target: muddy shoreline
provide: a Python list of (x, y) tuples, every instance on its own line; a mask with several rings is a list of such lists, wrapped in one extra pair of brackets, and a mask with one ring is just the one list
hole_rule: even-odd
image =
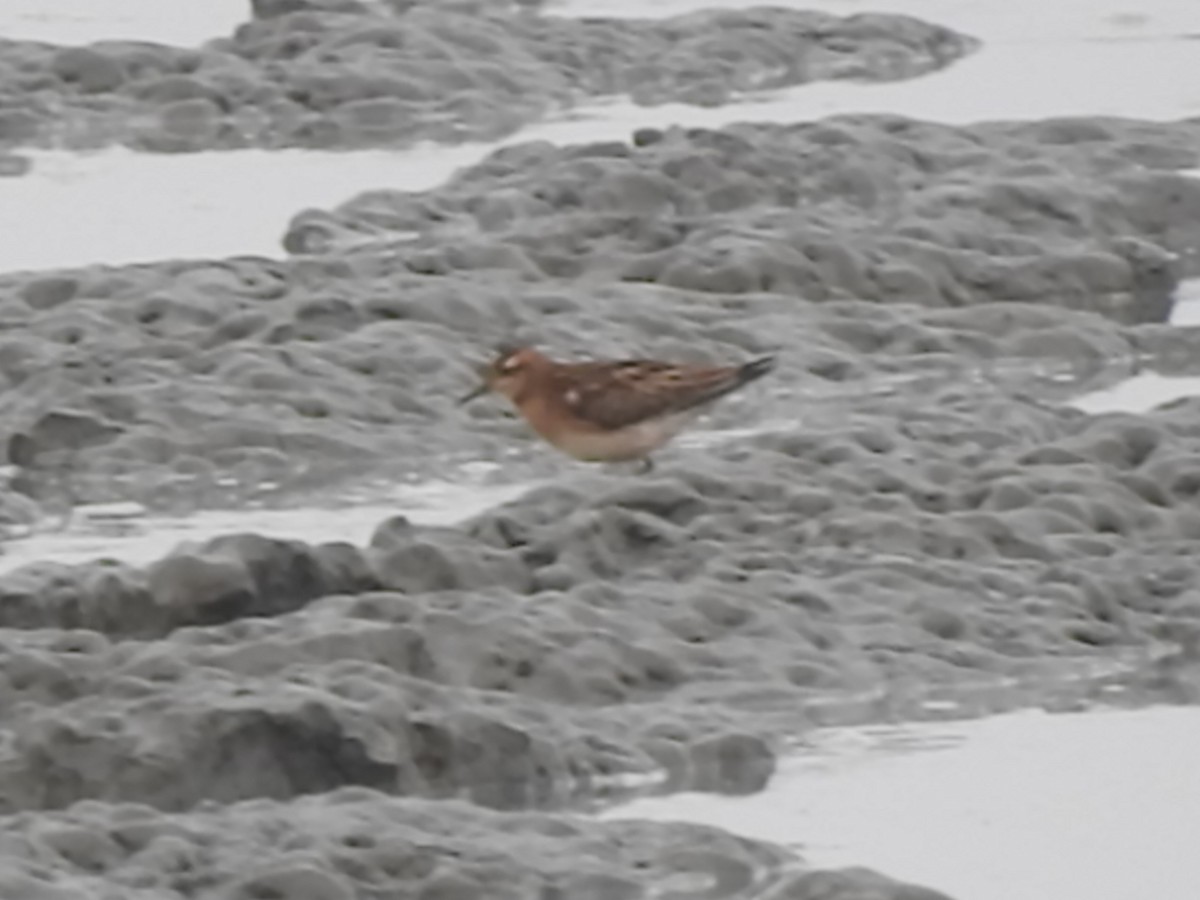
[(867, 14), (845, 17), (767, 7), (744, 11), (705, 10), (652, 23), (600, 18), (575, 20), (523, 14), (500, 2), (376, 4), (310, 1), (253, 4), (256, 16), (229, 35), (189, 50), (141, 41), (102, 41), (89, 46), (63, 48), (32, 41), (4, 41), (0, 81), (0, 145), (83, 149), (120, 144), (147, 151), (172, 153), (235, 148), (319, 148), (408, 147), (421, 141), (496, 140), (592, 98), (627, 95), (646, 107), (675, 101), (712, 108), (746, 95), (829, 79), (881, 81), (916, 77), (949, 64), (979, 47), (974, 38), (904, 16)]
[[(0, 895), (16, 898), (376, 898), (941, 897), (863, 870), (813, 872), (792, 852), (696, 826), (596, 822), (572, 813), (638, 790), (762, 791), (792, 736), (823, 725), (1106, 703), (1198, 702), (1200, 399), (1183, 399), (1145, 414), (1085, 415), (1066, 401), (1143, 369), (1195, 374), (1200, 330), (1166, 324), (1180, 279), (1200, 275), (1200, 128), (1195, 124), (1083, 118), (951, 128), (884, 116), (844, 116), (804, 125), (644, 129), (622, 140), (571, 147), (517, 143), (427, 192), (372, 191), (330, 210), (301, 210), (280, 240), (288, 255), (0, 274), (0, 401), (9, 466), (0, 519), (12, 534), (85, 503), (131, 501), (162, 515), (259, 503), (305, 511), (304, 498), (490, 463), (498, 480), (544, 484), (454, 526), (384, 519), (365, 545), (333, 532), (311, 543), (243, 532), (185, 545), (151, 564), (38, 562), (0, 576)], [(336, 46), (379, 64), (459, 16), (508, 52), (580, 62), (559, 80), (590, 95), (625, 90), (602, 74), (638, 64), (579, 52), (573, 41), (661, 57), (661, 40), (696, 55), (692, 34), (711, 34), (730, 64), (693, 83), (668, 66), (645, 101), (724, 102), (803, 43), (813, 67), (786, 77), (911, 77), (971, 50), (970, 39), (912, 20), (773, 12), (711, 13), (654, 25), (555, 22), (487, 4), (440, 12), (416, 3), (387, 29), (355, 3), (256, 3), (260, 20), (188, 57), (191, 74), (155, 77), (194, 92), (220, 55), (296, 56)], [(496, 342), (518, 338), (562, 356), (648, 355), (707, 362), (777, 352), (778, 372), (720, 406), (647, 477), (585, 467), (554, 456), (499, 404), (452, 405)], [(128, 140), (115, 125), (150, 88), (110, 46), (71, 55), (23, 43), (25, 77), (51, 86), (44, 121), (70, 124), (80, 108), (101, 109), (105, 140)], [(0, 131), (12, 149), (47, 140), (42, 125), (14, 133), (10, 114)], [(537, 80), (551, 102), (559, 83), (527, 62), (501, 68)], [(493, 134), (465, 113), (442, 138)], [(134, 147), (178, 151), (225, 145), (211, 128), (204, 143)], [(297, 87), (296, 61), (270, 68), (270, 78)], [(268, 132), (260, 145), (288, 146), (299, 132)], [(477, 109), (469, 91), (454, 93), (458, 111)], [(505, 129), (529, 121), (517, 106)]]

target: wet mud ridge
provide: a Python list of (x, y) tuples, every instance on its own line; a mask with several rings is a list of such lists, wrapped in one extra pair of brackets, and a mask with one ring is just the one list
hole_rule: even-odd
[(82, 47), (60, 47), (32, 41), (0, 40), (0, 144), (91, 149), (116, 143), (153, 152), (186, 152), (206, 149), (406, 147), (421, 141), (495, 140), (590, 99), (622, 96), (648, 106), (673, 102), (716, 107), (745, 95), (824, 80), (884, 81), (915, 77), (941, 68), (978, 48), (973, 38), (905, 16), (868, 13), (846, 17), (769, 7), (740, 11), (705, 10), (656, 22), (597, 18), (577, 20), (516, 13), (507, 2), (358, 3), (339, 0), (252, 2), (255, 17), (230, 35), (189, 50), (140, 41), (105, 41)]
[[(1091, 118), (951, 128), (881, 116), (848, 116), (805, 125), (649, 130), (601, 145), (511, 145), (430, 192), (371, 191), (332, 210), (300, 211), (282, 239), (288, 257), (173, 261), (0, 276), (0, 413), (9, 462), (0, 519), (13, 535), (81, 503), (133, 500), (159, 513), (292, 499), (316, 488), (350, 490), (362, 476), (434, 477), (458, 461), (487, 461), (545, 484), (453, 527), (382, 521), (368, 544), (287, 541), (245, 532), (183, 546), (151, 565), (38, 563), (0, 575), (0, 894), (12, 900), (469, 898), (906, 898), (942, 896), (865, 870), (812, 871), (795, 852), (698, 826), (589, 820), (587, 809), (638, 790), (761, 791), (792, 736), (819, 725), (923, 716), (952, 700), (963, 715), (1027, 703), (1198, 701), (1200, 400), (1182, 400), (1146, 414), (1086, 415), (1064, 401), (1144, 367), (1195, 373), (1198, 332), (1166, 324), (1179, 280), (1200, 274), (1200, 128)], [(18, 150), (89, 108), (102, 123), (162, 101), (229, 118), (292, 103), (309, 130), (262, 126), (275, 147), (324, 133), (335, 146), (386, 103), (444, 112), (438, 86), (467, 81), (541, 102), (627, 90), (611, 73), (654, 63), (645, 102), (710, 99), (778, 77), (909, 77), (969, 50), (970, 40), (912, 20), (757, 11), (697, 15), (655, 24), (557, 21), (483, 2), (446, 11), (409, 3), (385, 21), (358, 3), (256, 2), (257, 20), (199, 51), (100, 46), (74, 53), (27, 44), (6, 76), (48, 85), (54, 114), (0, 113), (0, 135)], [(775, 352), (779, 369), (721, 405), (647, 477), (587, 468), (552, 456), (497, 402), (454, 407), (496, 343), (517, 336), (565, 358), (622, 354), (718, 362)], [(369, 65), (385, 56), (412, 62), (414, 99), (379, 90)], [(500, 54), (494, 71), (476, 72), (447, 48), (468, 38)], [(704, 34), (712, 69), (690, 81), (670, 66)], [(312, 67), (357, 58), (355, 92)], [(809, 69), (775, 71), (802, 40)], [(514, 105), (511, 128), (542, 113)], [(160, 56), (178, 68), (145, 81)]]

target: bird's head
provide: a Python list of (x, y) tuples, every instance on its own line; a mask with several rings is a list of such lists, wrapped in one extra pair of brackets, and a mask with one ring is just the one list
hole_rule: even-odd
[(546, 359), (542, 354), (530, 347), (501, 347), (493, 360), (482, 369), (480, 385), (459, 400), (459, 405), (464, 404), (489, 392), (496, 392), (513, 400), (522, 393), (532, 374)]

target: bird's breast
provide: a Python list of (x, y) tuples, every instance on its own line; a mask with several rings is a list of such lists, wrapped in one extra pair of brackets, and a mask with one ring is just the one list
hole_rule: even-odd
[(564, 407), (549, 408), (538, 403), (524, 404), (519, 410), (533, 428), (547, 441), (565, 453), (583, 461), (602, 462), (617, 462), (641, 459), (659, 448), (669, 441), (695, 417), (692, 413), (680, 413), (649, 419), (618, 428), (603, 428), (573, 415)]

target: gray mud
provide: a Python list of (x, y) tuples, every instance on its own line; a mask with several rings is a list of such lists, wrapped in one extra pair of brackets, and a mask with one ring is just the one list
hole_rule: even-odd
[(916, 77), (949, 64), (978, 47), (973, 38), (901, 15), (865, 14), (847, 17), (766, 7), (742, 11), (702, 11), (655, 22), (596, 18), (574, 20), (523, 14), (504, 2), (399, 2), (376, 4), (323, 0), (264, 2), (252, 3), (257, 17), (228, 36), (192, 50), (136, 41), (104, 41), (84, 47), (58, 47), (37, 42), (0, 40), (0, 151), (6, 146), (61, 146), (83, 150), (117, 143), (148, 151), (178, 152), (245, 147), (361, 148), (409, 146), (419, 141), (495, 140), (589, 99), (625, 95), (646, 106), (672, 102), (716, 107), (746, 94), (830, 79), (882, 81)]
[(565, 147), (539, 141), (506, 147), (432, 192), (371, 191), (331, 211), (305, 211), (294, 220), (284, 242), (290, 250), (309, 254), (371, 242), (388, 247), (417, 272), (504, 271), (526, 280), (586, 279), (653, 284), (721, 295), (767, 292), (817, 301), (848, 300), (955, 307), (988, 302), (1023, 302), (1088, 309), (1129, 324), (1165, 320), (1179, 274), (1200, 275), (1200, 180), (1179, 173), (1197, 167), (1200, 127), (1194, 122), (1166, 125), (1109, 119), (1057, 119), (1034, 123), (991, 123), (960, 129), (889, 116), (843, 116), (797, 125), (742, 124), (715, 130), (679, 128), (639, 130), (629, 140)]
[(768, 386), (716, 410), (716, 425), (808, 416), (812, 397), (876, 392), (919, 375), (1000, 379), (1011, 388), (1125, 374), (1148, 360), (1179, 371), (1195, 360), (1193, 330), (1164, 328), (1178, 280), (1200, 267), (1200, 181), (1181, 173), (1198, 162), (1196, 125), (1074, 120), (953, 128), (882, 117), (844, 117), (802, 126), (734, 126), (718, 131), (671, 129), (650, 139), (577, 147), (525, 144), (502, 150), (429, 193), (373, 191), (330, 211), (301, 211), (282, 239), (296, 254), (282, 261), (248, 257), (0, 275), (0, 397), (18, 489), (1, 509), (17, 525), (37, 512), (22, 496), (54, 509), (83, 500), (131, 499), (171, 512), (295, 493), (371, 472), (420, 477), (442, 474), (455, 462), (499, 458), (520, 447), (513, 473), (543, 471), (550, 460), (498, 404), (452, 405), (497, 342), (521, 338), (563, 355), (649, 354), (714, 362), (779, 350), (782, 365)]
[[(282, 239), (293, 255), (0, 275), (0, 403), (11, 470), (0, 513), (14, 530), (82, 502), (133, 500), (170, 513), (364, 488), (364, 478), (443, 476), (462, 461), (503, 460), (502, 477), (551, 483), (453, 528), (382, 521), (368, 547), (233, 534), (181, 548), (151, 565), (38, 563), (0, 577), (0, 893), (12, 899), (207, 898), (931, 898), (939, 895), (864, 871), (812, 872), (795, 853), (692, 826), (595, 822), (578, 813), (638, 790), (761, 791), (788, 739), (818, 725), (931, 716), (933, 699), (971, 715), (1031, 703), (1053, 706), (1199, 700), (1200, 399), (1142, 414), (1084, 415), (1061, 401), (1146, 366), (1194, 372), (1198, 331), (1165, 326), (1177, 280), (1197, 273), (1200, 209), (1197, 125), (1081, 119), (951, 128), (882, 117), (845, 117), (810, 125), (641, 132), (626, 144), (509, 147), (426, 194), (373, 191), (334, 210), (301, 212)], [(544, 449), (499, 403), (453, 406), (494, 343), (519, 336), (563, 357), (644, 354), (711, 362), (776, 351), (778, 372), (716, 408), (695, 437), (664, 452), (651, 476), (584, 468)], [(361, 11), (277, 13), (300, 3), (256, 4), (262, 19), (192, 57), (203, 74), (213, 53), (239, 58), (248, 86), (257, 84), (247, 48), (297, 66), (329, 33), (363, 25)], [(640, 54), (682, 19), (626, 36), (627, 24), (554, 22), (480, 7), (471, 22), (501, 43), (522, 30), (580, 29)], [(755, 13), (716, 15), (721, 28), (766, 15), (772, 41), (813, 40), (809, 14)], [(588, 59), (585, 93), (621, 90), (589, 69), (602, 57), (540, 36), (540, 59)], [(950, 58), (959, 38), (912, 22), (886, 35)], [(353, 53), (426, 45), (372, 19)], [(463, 14), (414, 5), (399, 18), (406, 28)], [(115, 76), (99, 97), (137, 98), (133, 81)], [(819, 18), (878, 41), (881, 26)], [(838, 51), (870, 67), (853, 42)]]

